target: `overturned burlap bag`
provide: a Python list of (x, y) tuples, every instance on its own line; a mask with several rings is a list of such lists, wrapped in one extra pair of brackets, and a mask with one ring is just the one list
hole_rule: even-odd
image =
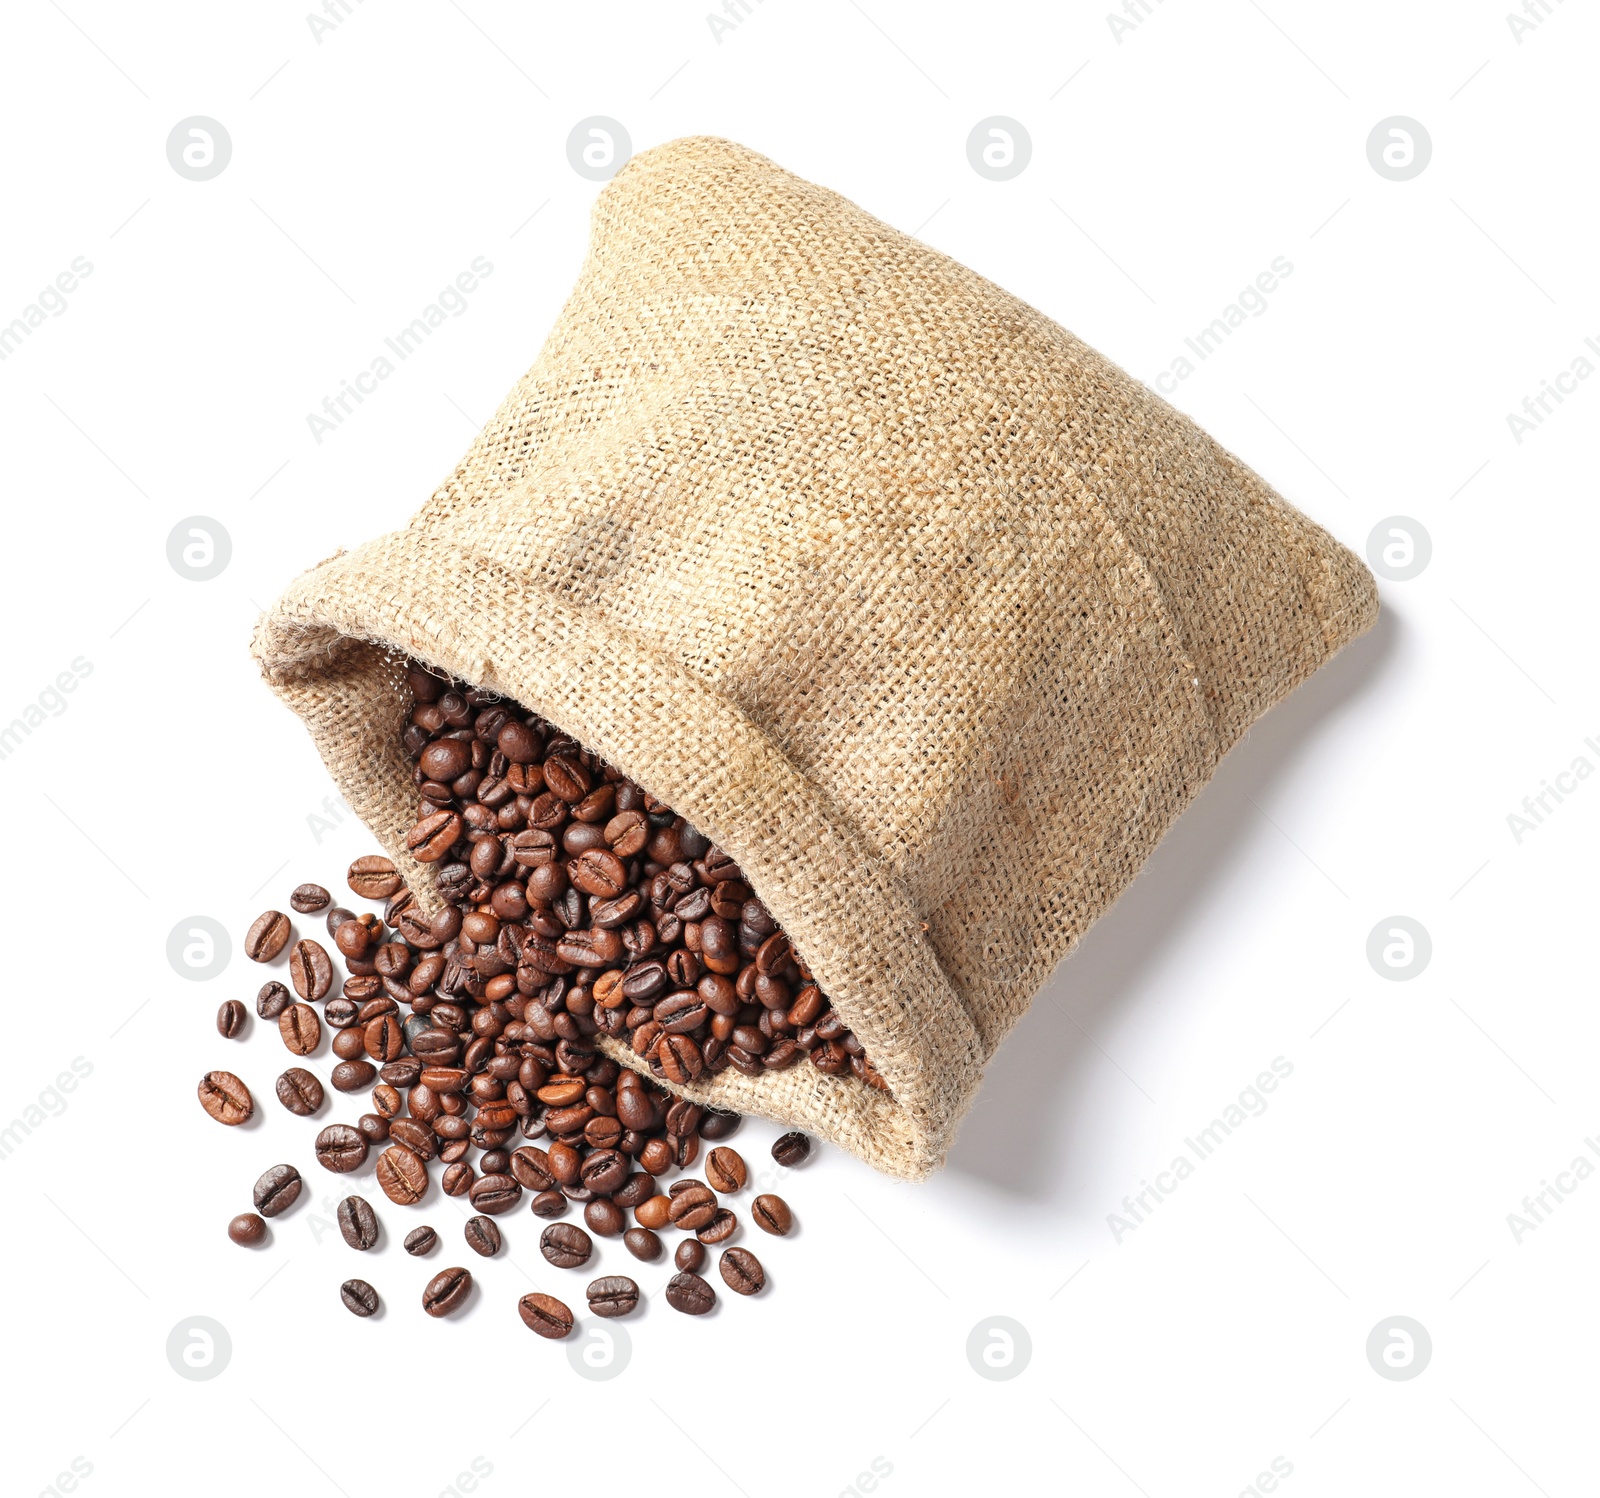
[(1121, 890), (1248, 725), (1376, 618), (1376, 591), (1361, 564), (1183, 416), (1054, 323), (963, 267), (734, 143), (696, 137), (641, 154), (600, 194), (581, 278), (537, 361), (410, 525), (329, 560), (298, 578), (259, 625), (253, 648), (267, 680), (304, 720), (344, 795), (429, 903), (433, 876), (404, 850), (417, 799), (398, 738), (411, 706), (398, 658), (406, 653), (513, 698), (581, 740), (691, 821), (735, 857), (889, 1084), (888, 1094), (802, 1065), (752, 1079), (730, 1070), (683, 1093), (814, 1130), (890, 1174), (918, 1179), (941, 1163), (991, 1054), (1056, 964)]

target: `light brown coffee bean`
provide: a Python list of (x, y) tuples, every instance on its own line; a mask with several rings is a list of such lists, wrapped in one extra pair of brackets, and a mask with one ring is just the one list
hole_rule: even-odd
[(293, 947), (289, 963), (291, 980), (296, 992), (302, 1000), (315, 1001), (325, 998), (332, 986), (333, 968), (326, 950), (312, 938), (303, 938)]
[(743, 1189), (747, 1179), (747, 1167), (738, 1152), (727, 1146), (718, 1146), (710, 1151), (705, 1163), (705, 1174), (708, 1185), (715, 1191), (722, 1194), (731, 1194)]
[(316, 1012), (305, 1003), (296, 1003), (291, 1005), (280, 1014), (278, 1022), (280, 1035), (286, 1047), (296, 1055), (307, 1056), (316, 1050), (321, 1038), (321, 1025)]
[(279, 955), (287, 943), (291, 933), (291, 924), (287, 915), (275, 910), (268, 910), (257, 917), (248, 929), (244, 942), (245, 953), (251, 960), (262, 963), (270, 962)]
[(379, 855), (364, 855), (354, 860), (347, 871), (347, 882), (352, 891), (362, 898), (374, 900), (390, 898), (401, 889), (403, 881), (394, 864), (386, 857)]
[(242, 1124), (254, 1113), (253, 1099), (247, 1086), (233, 1073), (223, 1070), (215, 1070), (205, 1074), (198, 1086), (199, 1099), (207, 1114), (219, 1122), (231, 1126)]

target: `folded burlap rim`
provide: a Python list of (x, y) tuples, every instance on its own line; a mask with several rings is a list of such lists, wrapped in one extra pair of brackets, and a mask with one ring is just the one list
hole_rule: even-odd
[[(566, 731), (680, 813), (732, 856), (808, 962), (889, 1083), (888, 1094), (801, 1064), (752, 1079), (732, 1070), (673, 1090), (689, 1098), (810, 1128), (890, 1174), (920, 1180), (939, 1163), (985, 1057), (963, 1001), (943, 973), (901, 885), (864, 849), (815, 784), (802, 777), (744, 712), (663, 655), (477, 555), (453, 550), (426, 534), (406, 530), (383, 536), (325, 562), (295, 581), (258, 625), (252, 649), (271, 688), (303, 719), (347, 801), (398, 865), (423, 906), (437, 905), (433, 869), (412, 859), (404, 839), (414, 821), (415, 791), (399, 739), (411, 706), (400, 657), (409, 656), (514, 700)], [(618, 1061), (646, 1070), (628, 1047), (607, 1039), (603, 1048)], [(864, 980), (874, 984), (872, 1003), (852, 1003)], [(515, 658), (499, 645), (516, 641)]]

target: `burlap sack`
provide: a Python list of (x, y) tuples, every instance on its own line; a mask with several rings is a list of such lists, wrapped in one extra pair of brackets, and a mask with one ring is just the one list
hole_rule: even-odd
[(518, 700), (592, 747), (732, 853), (889, 1083), (888, 1095), (802, 1065), (750, 1080), (731, 1070), (684, 1093), (816, 1131), (889, 1174), (919, 1179), (942, 1162), (991, 1054), (1054, 967), (1119, 892), (1248, 725), (1376, 618), (1376, 590), (1360, 563), (1188, 420), (1063, 329), (962, 266), (736, 144), (695, 137), (640, 154), (599, 195), (583, 274), (538, 360), (410, 525), (325, 562), (296, 580), (258, 627), (253, 648), (267, 681), (303, 718), (342, 792), (428, 902), (434, 878), (403, 847), (417, 802), (398, 738), (410, 705), (396, 657), (404, 652)]

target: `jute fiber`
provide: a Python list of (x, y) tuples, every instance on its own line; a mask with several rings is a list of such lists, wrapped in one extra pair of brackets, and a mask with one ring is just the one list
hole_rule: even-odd
[(636, 156), (599, 196), (580, 280), (535, 364), (410, 525), (326, 561), (297, 579), (258, 626), (253, 649), (268, 682), (304, 720), (341, 790), (430, 906), (434, 879), (403, 846), (418, 803), (398, 737), (411, 707), (398, 657), (407, 654), (510, 697), (557, 724), (674, 808), (734, 856), (889, 1084), (888, 1094), (801, 1065), (751, 1080), (731, 1070), (681, 1092), (818, 1132), (890, 1175), (919, 1179), (942, 1163), (990, 1056), (1057, 963), (1117, 895), (1248, 725), (1375, 620), (1377, 594), (1364, 566), (1183, 416), (1062, 328), (969, 270), (735, 143), (692, 137)]

